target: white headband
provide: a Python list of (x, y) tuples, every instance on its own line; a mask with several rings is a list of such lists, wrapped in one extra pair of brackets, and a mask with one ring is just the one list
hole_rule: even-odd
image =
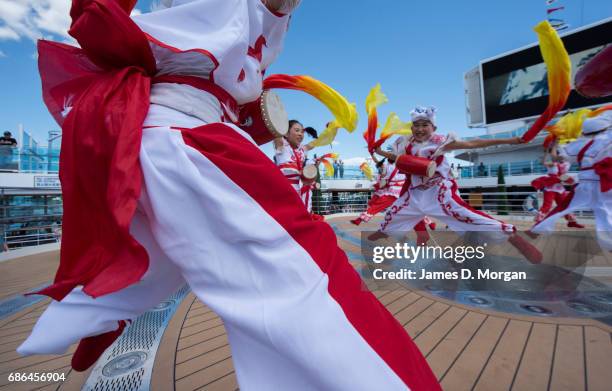
[(412, 123), (420, 119), (424, 119), (430, 121), (435, 127), (435, 118), (436, 108), (432, 106), (430, 107), (417, 106), (410, 112)]

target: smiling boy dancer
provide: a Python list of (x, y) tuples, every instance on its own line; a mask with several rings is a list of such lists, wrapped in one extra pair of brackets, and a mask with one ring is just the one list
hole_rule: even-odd
[[(236, 118), (233, 108), (256, 100), (262, 92), (262, 73), (279, 53), (295, 1), (227, 0), (173, 0), (169, 8), (129, 18), (135, 0), (73, 0), (71, 32), (84, 50), (57, 43), (40, 44), (43, 86), (60, 76), (77, 82), (66, 84), (67, 89), (91, 82), (86, 89), (68, 91), (79, 95), (63, 123), (61, 178), (64, 201), (64, 228), (60, 266), (53, 285), (41, 291), (55, 299), (38, 320), (29, 337), (17, 350), (22, 354), (62, 354), (81, 339), (71, 364), (80, 371), (91, 365), (122, 332), (126, 323), (158, 304), (187, 282), (196, 296), (222, 318), (229, 340), (238, 383), (243, 390), (434, 390), (441, 389), (429, 366), (400, 323), (365, 288), (328, 225), (314, 223), (286, 179), (244, 131), (223, 119)], [(61, 72), (87, 71), (89, 79), (65, 77)], [(53, 89), (51, 99), (62, 100)], [(53, 113), (59, 105), (47, 103)], [(59, 60), (65, 67), (52, 66)], [(72, 65), (86, 63), (82, 69)]]
[(402, 194), (387, 212), (379, 231), (371, 236), (373, 240), (386, 236), (386, 232), (407, 232), (426, 216), (436, 218), (447, 224), (450, 229), (457, 232), (474, 231), (488, 231), (499, 239), (506, 238), (529, 260), (534, 263), (541, 262), (541, 253), (516, 233), (514, 226), (493, 218), (485, 213), (471, 208), (457, 193), (457, 185), (450, 173), (450, 165), (444, 153), (452, 150), (480, 148), (497, 145), (521, 143), (520, 138), (459, 141), (453, 137), (436, 134), (435, 108), (418, 106), (411, 112), (412, 126), (412, 136), (399, 137), (393, 145), (393, 152), (386, 152), (378, 148), (377, 153), (388, 158), (394, 159), (404, 154), (425, 158), (435, 162), (436, 168), (434, 175), (430, 178), (416, 174), (409, 175)]
[(554, 229), (556, 221), (561, 217), (574, 211), (583, 210), (592, 210), (595, 217), (596, 232), (599, 244), (604, 250), (612, 251), (612, 111), (606, 111), (596, 117), (586, 119), (583, 124), (582, 136), (575, 141), (559, 148), (559, 154), (571, 162), (579, 164), (578, 184), (570, 192), (545, 218), (534, 225), (530, 231), (534, 233), (549, 233)]

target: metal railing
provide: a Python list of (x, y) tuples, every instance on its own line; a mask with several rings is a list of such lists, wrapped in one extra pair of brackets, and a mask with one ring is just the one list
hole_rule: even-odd
[(4, 195), (0, 200), (0, 244), (3, 250), (50, 243), (58, 241), (61, 235), (61, 223), (63, 215), (63, 202), (57, 195), (47, 195), (25, 196)]
[[(17, 205), (3, 206), (4, 212), (11, 210), (11, 217), (0, 217), (0, 241), (10, 249), (58, 242), (61, 238), (61, 203), (53, 203), (53, 205), (48, 205), (48, 214), (32, 213), (35, 209), (37, 211), (42, 207), (38, 205)], [(473, 192), (471, 193), (462, 193), (461, 197), (473, 208), (493, 215), (534, 217), (542, 203), (542, 196), (536, 192)], [(342, 213), (361, 213), (367, 209), (368, 202), (373, 194), (373, 190), (359, 191), (345, 191), (323, 190), (313, 194), (312, 205), (313, 212), (322, 215), (332, 215)], [(594, 217), (591, 211), (574, 213), (579, 217), (588, 219)]]
[(30, 246), (36, 246), (44, 244), (55, 243), (61, 241), (61, 225), (51, 224), (39, 225), (31, 227), (23, 227), (4, 232), (3, 242), (8, 249), (13, 249)]
[(359, 213), (364, 211), (367, 209), (367, 205), (372, 193), (368, 191), (354, 192), (356, 191), (321, 191), (323, 192), (313, 194), (312, 205), (313, 212), (322, 215), (326, 215), (342, 213)]
[[(532, 160), (530, 161), (525, 161), (501, 163), (487, 164), (464, 167), (457, 167), (458, 175), (459, 179), (486, 177), (497, 177), (499, 168), (500, 166), (505, 176), (528, 175), (538, 174), (545, 175), (548, 169), (543, 165), (540, 160)], [(578, 172), (578, 165), (572, 165), (569, 172)]]
[[(464, 193), (460, 194), (463, 200), (469, 204), (472, 208), (483, 211), (489, 214), (499, 215), (520, 216), (535, 216), (542, 203), (542, 194), (534, 191), (530, 192), (480, 192)], [(313, 194), (312, 207), (314, 213), (325, 215), (340, 213), (359, 213), (367, 210), (367, 204), (373, 193), (373, 191), (351, 192), (327, 191), (323, 190), (320, 194)], [(586, 218), (593, 218), (592, 211), (579, 211), (573, 214), (579, 217)]]

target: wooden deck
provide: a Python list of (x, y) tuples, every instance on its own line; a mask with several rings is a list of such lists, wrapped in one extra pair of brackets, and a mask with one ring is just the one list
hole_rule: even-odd
[[(436, 297), (421, 291), (412, 291), (395, 284), (373, 292), (405, 328), (422, 351), (445, 390), (609, 390), (612, 383), (612, 327), (592, 319), (525, 316), (470, 307)], [(190, 293), (182, 302), (168, 325), (157, 353), (151, 382), (153, 390), (236, 390), (238, 386), (233, 368), (230, 349), (221, 319)], [(79, 390), (89, 374), (70, 371), (71, 350), (64, 356), (18, 357), (15, 347), (27, 336), (37, 318), (49, 302), (45, 300), (0, 321), (0, 390)], [(52, 279), (58, 256), (56, 252), (0, 263), (0, 299), (26, 291)], [(61, 372), (66, 374), (67, 381), (54, 383), (8, 382), (7, 376), (15, 372)], [(359, 248), (350, 241), (339, 239), (339, 244), (349, 253), (359, 253)], [(331, 220), (339, 227), (348, 227), (346, 217)]]

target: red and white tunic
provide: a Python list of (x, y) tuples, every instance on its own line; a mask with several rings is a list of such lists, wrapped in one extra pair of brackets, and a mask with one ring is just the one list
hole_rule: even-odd
[[(131, 269), (125, 266), (125, 255), (111, 247), (91, 247), (81, 241), (82, 248), (101, 257), (111, 248), (118, 262), (103, 270), (93, 285), (87, 281), (47, 307), (29, 336), (17, 350), (22, 354), (62, 354), (73, 344), (86, 337), (98, 341), (118, 328), (119, 321), (137, 318), (187, 282), (196, 296), (223, 319), (240, 388), (248, 390), (335, 389), (439, 390), (438, 382), (405, 330), (363, 285), (328, 225), (313, 222), (285, 178), (244, 132), (232, 124), (219, 122), (233, 114), (226, 94), (239, 103), (251, 102), (261, 94), (262, 73), (279, 53), (290, 16), (272, 13), (258, 0), (173, 0), (173, 7), (133, 18), (147, 34), (160, 74), (196, 76), (224, 89), (226, 93), (177, 82), (154, 84), (151, 103), (136, 158), (143, 177), (135, 214), (128, 216), (132, 248), (142, 246), (146, 269), (135, 282), (116, 286)], [(96, 12), (110, 2), (86, 1), (85, 14)], [(67, 118), (74, 122), (89, 112), (76, 105)], [(125, 96), (128, 106), (114, 105), (115, 115), (139, 103)], [(111, 19), (102, 29), (95, 25), (89, 30), (113, 32)], [(110, 120), (102, 126), (118, 125)], [(94, 300), (89, 292), (100, 292)], [(100, 18), (86, 19), (94, 24)], [(115, 12), (118, 18), (128, 15)]]
[[(432, 159), (433, 156), (447, 139), (448, 136), (444, 136), (437, 134), (433, 134), (429, 140), (421, 143), (417, 142), (411, 137), (404, 136), (397, 139), (394, 143), (392, 149), (396, 155), (407, 154)], [(453, 178), (450, 172), (450, 165), (447, 160), (443, 155), (435, 158), (437, 166), (436, 172), (432, 178), (428, 178), (417, 175), (410, 175), (410, 187), (426, 187), (431, 186), (438, 182), (442, 178), (452, 180)]]
[(399, 196), (402, 188), (406, 179), (406, 176), (398, 170), (394, 164), (390, 163), (384, 163), (383, 172), (378, 175), (376, 182), (374, 186), (375, 191), (372, 197), (369, 201), (366, 211), (362, 212), (358, 219), (352, 221), (356, 224), (360, 224), (362, 221), (367, 222), (371, 220), (373, 216), (385, 210), (392, 205)]
[(307, 158), (307, 154), (304, 148), (301, 146), (297, 148), (292, 147), (286, 139), (282, 138), (283, 145), (281, 147), (275, 148), (275, 158), (276, 164), (295, 190), (301, 195), (301, 174)]
[(396, 168), (395, 164), (389, 163), (385, 163), (383, 169), (383, 173), (379, 174), (375, 186), (374, 184), (375, 190), (374, 195), (379, 196), (390, 196), (399, 197), (402, 188), (406, 179), (406, 175), (402, 173)]
[[(444, 154), (435, 155), (447, 140), (446, 136), (435, 134), (426, 142), (417, 142), (412, 138), (404, 137), (397, 139), (393, 145), (394, 153), (398, 155), (403, 153), (435, 160), (437, 167), (435, 174), (430, 178), (417, 175), (410, 175), (404, 186), (403, 193), (387, 211), (385, 219), (381, 225), (381, 231), (390, 231), (406, 232), (412, 229), (420, 221), (427, 216), (437, 219), (448, 225), (450, 229), (458, 232), (469, 231), (490, 231), (502, 233), (510, 233), (514, 231), (514, 226), (495, 219), (483, 212), (474, 209), (459, 197), (457, 185), (450, 173), (450, 165)], [(493, 240), (506, 238), (506, 235), (494, 235)]]
[[(568, 173), (570, 169), (571, 163), (567, 162), (562, 162), (560, 163), (556, 162), (551, 166), (547, 168), (547, 172), (549, 176), (553, 176), (559, 178), (559, 179)], [(559, 193), (565, 193), (566, 190), (562, 183), (556, 183), (552, 185), (544, 187), (543, 191), (547, 191)]]
[[(567, 175), (572, 164), (568, 162), (557, 162), (547, 168), (548, 175), (538, 178), (531, 183), (537, 189), (543, 190), (543, 203), (535, 218), (536, 223), (540, 221), (549, 213), (552, 208), (553, 202), (557, 204), (561, 204), (568, 193), (564, 186), (563, 177)], [(569, 214), (564, 217), (569, 221), (575, 221), (575, 216)], [(569, 177), (568, 184), (573, 183), (573, 179)]]
[(544, 233), (553, 231), (557, 220), (566, 214), (581, 210), (592, 210), (594, 214), (598, 242), (605, 250), (612, 251), (612, 130), (609, 129), (592, 137), (583, 136), (560, 149), (560, 153), (567, 158), (570, 163), (578, 163), (580, 167), (578, 175), (578, 184), (563, 201), (554, 208), (544, 219), (534, 225), (531, 230), (536, 233)]

